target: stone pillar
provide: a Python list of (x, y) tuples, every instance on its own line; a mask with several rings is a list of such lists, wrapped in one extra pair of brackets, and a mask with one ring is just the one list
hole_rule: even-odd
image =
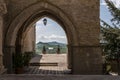
[(30, 27), (29, 31), (28, 31), (23, 39), (23, 43), (22, 50), (24, 52), (35, 52), (35, 26), (33, 24), (31, 28), (31, 26), (28, 26), (28, 29)]
[(3, 64), (3, 55), (2, 48), (2, 44), (3, 36), (2, 38), (3, 33), (2, 35), (3, 31), (3, 16), (7, 11), (6, 12), (6, 7), (5, 3), (1, 0), (0, 1), (0, 74), (2, 74), (5, 70)]
[(14, 73), (13, 62), (13, 56), (15, 52), (15, 47), (13, 46), (4, 46), (4, 65), (6, 69), (7, 67), (7, 73)]
[(97, 75), (102, 74), (102, 55), (101, 57), (102, 53), (101, 55), (101, 50), (100, 46), (88, 46), (84, 45), (86, 46), (72, 46), (72, 51), (73, 55), (72, 53), (73, 59), (72, 64), (73, 62), (72, 67), (72, 73), (75, 74), (90, 75), (88, 74), (93, 75)]
[(67, 60), (68, 65), (68, 69), (72, 69), (72, 56), (71, 45), (67, 45), (68, 49)]

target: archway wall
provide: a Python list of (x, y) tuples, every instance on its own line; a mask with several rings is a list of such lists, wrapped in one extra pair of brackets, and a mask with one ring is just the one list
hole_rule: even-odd
[[(50, 5), (53, 5), (58, 8), (66, 14), (65, 16), (66, 16), (71, 20), (74, 25), (74, 26), (77, 31), (75, 32), (79, 34), (78, 36), (80, 41), (79, 42), (80, 45), (97, 45), (100, 43), (98, 41), (99, 37), (98, 39), (99, 29), (99, 0), (93, 0), (95, 1), (89, 0), (85, 0), (87, 1), (81, 0), (68, 0), (70, 1), (64, 0), (59, 0), (61, 1), (56, 0), (52, 1), (54, 0), (43, 0), (46, 1), (50, 3), (52, 4)], [(38, 6), (35, 7), (40, 7), (41, 5), (41, 7), (45, 5), (47, 8), (48, 6), (48, 5), (43, 3), (42, 0), (28, 0), (30, 1), (24, 0), (26, 1), (22, 0), (18, 1), (19, 0), (6, 0), (6, 1), (8, 5), (7, 8), (8, 6), (8, 14), (6, 15), (7, 21), (5, 27), (6, 25), (5, 29), (5, 33), (8, 32), (8, 29), (11, 24), (11, 22), (13, 22), (18, 15), (27, 8), (38, 3), (42, 2), (42, 4)], [(56, 11), (58, 10), (53, 10), (59, 15), (60, 15), (62, 14)], [(19, 20), (15, 22), (21, 22), (22, 19), (17, 19)], [(32, 10), (28, 13), (31, 14), (34, 9), (30, 9)], [(94, 39), (94, 42), (91, 43), (91, 41), (93, 41)], [(12, 47), (12, 44), (11, 45)]]
[[(29, 30), (29, 32), (28, 30), (22, 39), (21, 43), (22, 47), (21, 51), (22, 49), (22, 53), (24, 53), (28, 52), (35, 53), (35, 48), (36, 44), (35, 46), (36, 40), (35, 41), (36, 37), (35, 32), (35, 27), (36, 26), (32, 25)], [(21, 33), (21, 35), (22, 35), (22, 34)]]
[[(101, 51), (99, 45), (99, 35), (100, 31), (99, 22), (99, 0), (68, 0), (44, 0), (20, 0), (21, 1), (15, 0), (6, 0), (8, 9), (8, 13), (6, 16), (5, 26), (4, 31), (4, 47), (5, 49), (9, 48), (11, 51), (10, 46), (11, 48), (15, 47), (15, 43), (18, 31), (24, 23), (36, 13), (40, 13), (46, 11), (54, 15), (59, 19), (61, 20), (64, 26), (64, 29), (66, 32), (68, 39), (69, 56), (70, 66), (72, 69), (73, 74), (100, 74), (102, 70), (101, 65)], [(4, 52), (5, 56), (7, 53), (7, 55), (10, 53)]]

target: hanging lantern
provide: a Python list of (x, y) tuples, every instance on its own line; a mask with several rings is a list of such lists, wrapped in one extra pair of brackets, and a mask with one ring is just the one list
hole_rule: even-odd
[(47, 18), (43, 19), (43, 23), (46, 27), (47, 23), (47, 19), (45, 19)]

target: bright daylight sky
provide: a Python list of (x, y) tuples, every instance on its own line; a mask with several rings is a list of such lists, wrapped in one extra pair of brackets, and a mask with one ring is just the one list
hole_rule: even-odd
[[(55, 41), (63, 43), (67, 43), (67, 40), (66, 35), (64, 31), (61, 26), (52, 20), (48, 18), (47, 19), (47, 24), (48, 25), (44, 26), (43, 21), (43, 19), (39, 20), (36, 25), (36, 43), (40, 42), (38, 41), (44, 42), (48, 42)], [(108, 11), (107, 6), (104, 1), (105, 0), (100, 0), (100, 19), (104, 20), (105, 22), (110, 23), (111, 16), (109, 10)], [(119, 7), (120, 5), (120, 0), (110, 0), (114, 2), (117, 7)]]
[(37, 22), (36, 27), (36, 43), (40, 42), (38, 41), (45, 42), (49, 42), (56, 41), (62, 43), (67, 43), (67, 40), (66, 35), (62, 27), (56, 22), (49, 18), (46, 18), (47, 19), (47, 23), (46, 27), (43, 23), (43, 19), (45, 19), (43, 18)]
[[(101, 19), (110, 24), (112, 23), (110, 21), (112, 17), (111, 14), (108, 9), (106, 4), (104, 0), (100, 0), (100, 19)], [(115, 7), (120, 7), (120, 0), (111, 0), (109, 1), (113, 1), (113, 3), (117, 6)]]

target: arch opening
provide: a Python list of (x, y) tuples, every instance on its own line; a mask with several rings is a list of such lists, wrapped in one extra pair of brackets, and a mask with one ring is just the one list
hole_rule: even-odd
[[(57, 47), (61, 47), (62, 51), (61, 49), (61, 53), (67, 53), (67, 48), (66, 48), (68, 43), (66, 34), (62, 27), (59, 25), (60, 24), (56, 22), (48, 17), (44, 17), (42, 18), (38, 21), (36, 23), (35, 27), (36, 33), (35, 31), (36, 35), (36, 48), (40, 47), (38, 48), (40, 49), (35, 52), (39, 53), (37, 54), (42, 53), (43, 46), (46, 45), (47, 49), (47, 51), (45, 51), (49, 54), (52, 53), (52, 54), (56, 53), (56, 51)], [(44, 21), (45, 19), (47, 23), (45, 24), (44, 25)], [(53, 50), (51, 53), (52, 48)]]
[[(40, 3), (36, 3), (36, 4), (29, 7), (21, 12), (13, 21), (10, 25), (6, 34), (4, 46), (5, 50), (4, 51), (4, 62), (6, 67), (8, 67), (8, 71), (10, 68), (10, 72), (11, 74), (12, 66), (14, 65), (9, 66), (9, 64), (12, 64), (12, 58), (8, 58), (10, 59), (7, 60), (5, 59), (7, 55), (8, 56), (9, 55), (12, 57), (11, 55), (12, 54), (16, 52), (20, 52), (24, 51), (22, 49), (24, 43), (24, 39), (27, 33), (31, 27), (35, 26), (35, 22), (42, 18), (46, 16), (52, 19), (61, 25), (66, 34), (68, 41), (68, 54), (70, 54), (66, 57), (68, 57), (68, 66), (71, 66), (68, 68), (72, 68), (72, 59), (71, 55), (72, 57), (71, 47), (75, 45), (78, 45), (78, 39), (75, 28), (73, 24), (69, 18), (65, 15), (63, 11), (62, 11), (58, 8), (55, 6), (48, 3), (45, 4), (47, 4), (47, 8), (42, 8), (46, 5), (41, 5), (42, 3), (41, 1)], [(11, 54), (9, 54), (7, 51), (8, 49), (11, 53)], [(38, 6), (40, 5), (42, 6), (40, 7), (35, 7)], [(36, 10), (31, 10), (34, 8)], [(18, 20), (20, 21), (18, 24)]]
[[(60, 74), (60, 73), (63, 74), (63, 73), (66, 74), (71, 73), (71, 70), (67, 68), (68, 64), (67, 63), (67, 58), (69, 54), (67, 54), (68, 52), (67, 46), (68, 44), (66, 33), (61, 25), (60, 26), (58, 22), (56, 22), (48, 17), (41, 17), (39, 21), (29, 24), (29, 26), (26, 26), (26, 29), (22, 28), (19, 30), (16, 42), (16, 53), (19, 52), (26, 54), (27, 53), (34, 53), (35, 56), (31, 59), (29, 64), (31, 65), (30, 67), (31, 69), (36, 68), (40, 73), (41, 74), (40, 70), (45, 71), (47, 70), (48, 72), (45, 73), (50, 74), (54, 70), (56, 75), (56, 72)], [(45, 25), (43, 20), (45, 19), (48, 20), (47, 24)], [(39, 60), (34, 60), (37, 58)], [(48, 69), (51, 68), (51, 70)], [(39, 29), (41, 30), (36, 30)], [(28, 73), (31, 71), (27, 72)]]

